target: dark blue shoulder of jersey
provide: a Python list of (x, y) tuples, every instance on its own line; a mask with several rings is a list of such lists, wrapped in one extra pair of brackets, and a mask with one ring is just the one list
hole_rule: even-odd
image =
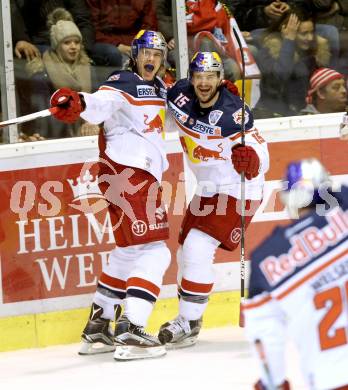
[(173, 86), (168, 89), (167, 95), (168, 101), (173, 102), (174, 102), (177, 97), (181, 94), (182, 94), (187, 97), (187, 103), (191, 102), (194, 98), (194, 91), (192, 86), (189, 80), (184, 78), (177, 81)]
[(156, 97), (161, 97), (166, 98), (165, 87), (163, 83), (157, 78), (153, 81), (147, 81), (143, 79), (135, 73), (131, 71), (125, 70), (120, 70), (112, 73), (104, 83), (99, 87), (101, 88), (105, 86), (113, 88), (126, 93), (136, 98), (140, 98), (149, 99)]
[[(214, 105), (213, 110), (218, 110), (224, 112), (220, 119), (216, 124), (222, 127), (221, 135), (224, 137), (228, 137), (241, 131), (242, 117), (242, 113), (243, 103), (240, 97), (233, 94), (224, 87), (220, 88), (220, 96), (218, 100)], [(253, 116), (248, 106), (245, 104), (245, 131), (250, 130), (254, 125), (254, 121)]]

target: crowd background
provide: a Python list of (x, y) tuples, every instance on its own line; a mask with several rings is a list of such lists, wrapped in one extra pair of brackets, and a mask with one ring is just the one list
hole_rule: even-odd
[[(235, 19), (248, 46), (250, 55), (259, 69), (258, 100), (251, 108), (256, 119), (289, 116), (339, 112), (346, 111), (347, 99), (348, 55), (348, 2), (343, 0), (291, 0), (287, 1), (257, 0), (188, 0), (186, 4), (186, 16), (189, 56), (197, 50), (208, 51), (217, 50), (223, 59), (226, 79), (237, 82), (241, 77), (240, 60), (231, 35), (231, 18)], [(57, 89), (64, 86), (78, 91), (93, 92), (104, 79), (115, 69), (126, 69), (130, 56), (130, 43), (140, 29), (161, 30), (168, 44), (167, 68), (162, 75), (169, 86), (175, 81), (175, 52), (179, 49), (176, 44), (173, 31), (172, 0), (10, 0), (17, 115), (23, 115), (47, 108), (51, 94)], [(26, 141), (98, 134), (99, 128), (83, 121), (70, 125), (60, 124), (51, 118), (19, 125), (20, 136), (18, 141)]]

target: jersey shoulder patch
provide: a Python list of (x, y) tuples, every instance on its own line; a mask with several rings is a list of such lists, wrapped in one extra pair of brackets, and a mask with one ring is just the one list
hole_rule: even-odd
[(135, 98), (151, 99), (160, 97), (164, 99), (166, 98), (166, 88), (162, 85), (158, 79), (156, 79), (153, 81), (147, 81), (143, 79), (133, 71), (124, 71), (117, 71), (111, 74), (105, 82), (101, 85), (100, 89), (113, 89), (122, 93), (125, 93)]
[(168, 90), (168, 99), (169, 101), (173, 101), (181, 94), (182, 94), (190, 98), (194, 97), (193, 96), (193, 88), (189, 80), (185, 79), (180, 79), (169, 89)]
[[(243, 122), (242, 121), (243, 107), (243, 103), (240, 97), (233, 94), (223, 88), (221, 92), (222, 94), (223, 110), (231, 114), (233, 122), (239, 130)], [(245, 130), (251, 129), (254, 125), (253, 116), (250, 109), (246, 103), (245, 107), (244, 120), (245, 126)]]

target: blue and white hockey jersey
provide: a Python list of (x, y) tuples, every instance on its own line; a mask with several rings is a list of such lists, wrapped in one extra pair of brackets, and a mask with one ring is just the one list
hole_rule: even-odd
[(106, 154), (114, 161), (121, 164), (146, 170), (152, 174), (160, 183), (163, 173), (168, 167), (163, 137), (166, 103), (166, 87), (158, 77), (153, 81), (146, 81), (135, 73), (128, 71), (119, 71), (113, 73), (100, 87), (98, 91), (92, 94), (82, 93), (86, 103), (86, 109), (81, 113), (81, 117), (90, 122), (96, 124), (104, 123), (104, 132), (106, 140)]
[[(299, 350), (302, 368), (310, 389), (321, 390), (335, 389), (348, 383), (348, 187), (342, 187), (340, 192), (334, 193), (337, 205), (322, 216), (313, 211), (286, 227), (277, 227), (272, 233), (251, 255), (251, 272), (249, 288), (249, 296), (244, 306), (244, 311), (247, 335), (252, 343), (259, 339), (263, 344), (274, 385), (282, 383), (285, 378), (284, 355), (285, 332), (293, 339)], [(263, 370), (262, 380), (265, 384), (270, 383), (266, 374)]]
[[(212, 196), (218, 193), (224, 193), (240, 199), (240, 175), (234, 170), (231, 160), (231, 148), (241, 142), (242, 100), (224, 88), (221, 89), (219, 98), (210, 110), (201, 109), (191, 84), (187, 79), (181, 79), (168, 92), (168, 108), (174, 119), (179, 130), (181, 144), (186, 155), (189, 165), (196, 177), (198, 184), (198, 193), (204, 196)], [(252, 146), (256, 151), (260, 160), (260, 171), (258, 176), (251, 180), (246, 180), (246, 199), (261, 200), (265, 173), (269, 167), (269, 159), (267, 145), (254, 126), (253, 117), (247, 106), (245, 112), (246, 145)]]

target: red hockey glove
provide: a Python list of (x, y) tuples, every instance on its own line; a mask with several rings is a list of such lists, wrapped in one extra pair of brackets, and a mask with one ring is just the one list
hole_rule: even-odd
[(242, 146), (240, 143), (232, 148), (232, 157), (231, 155), (233, 165), (236, 171), (240, 174), (244, 171), (246, 179), (250, 180), (258, 175), (260, 165), (260, 161), (258, 156), (256, 152), (252, 147), (248, 146)]
[(84, 109), (84, 106), (79, 94), (75, 91), (68, 88), (61, 88), (54, 92), (52, 96), (50, 101), (51, 107), (57, 107), (60, 109), (55, 113), (53, 113), (54, 117), (59, 120), (65, 123), (73, 123), (79, 118), (80, 114)]
[[(290, 384), (286, 379), (281, 385), (277, 386), (277, 390), (291, 390), (290, 385)], [(260, 379), (254, 386), (254, 390), (267, 390), (267, 387), (263, 385), (263, 384)]]
[(240, 96), (238, 88), (232, 81), (228, 80), (224, 79), (226, 80), (222, 80), (221, 86), (224, 87), (233, 94), (237, 96)]

